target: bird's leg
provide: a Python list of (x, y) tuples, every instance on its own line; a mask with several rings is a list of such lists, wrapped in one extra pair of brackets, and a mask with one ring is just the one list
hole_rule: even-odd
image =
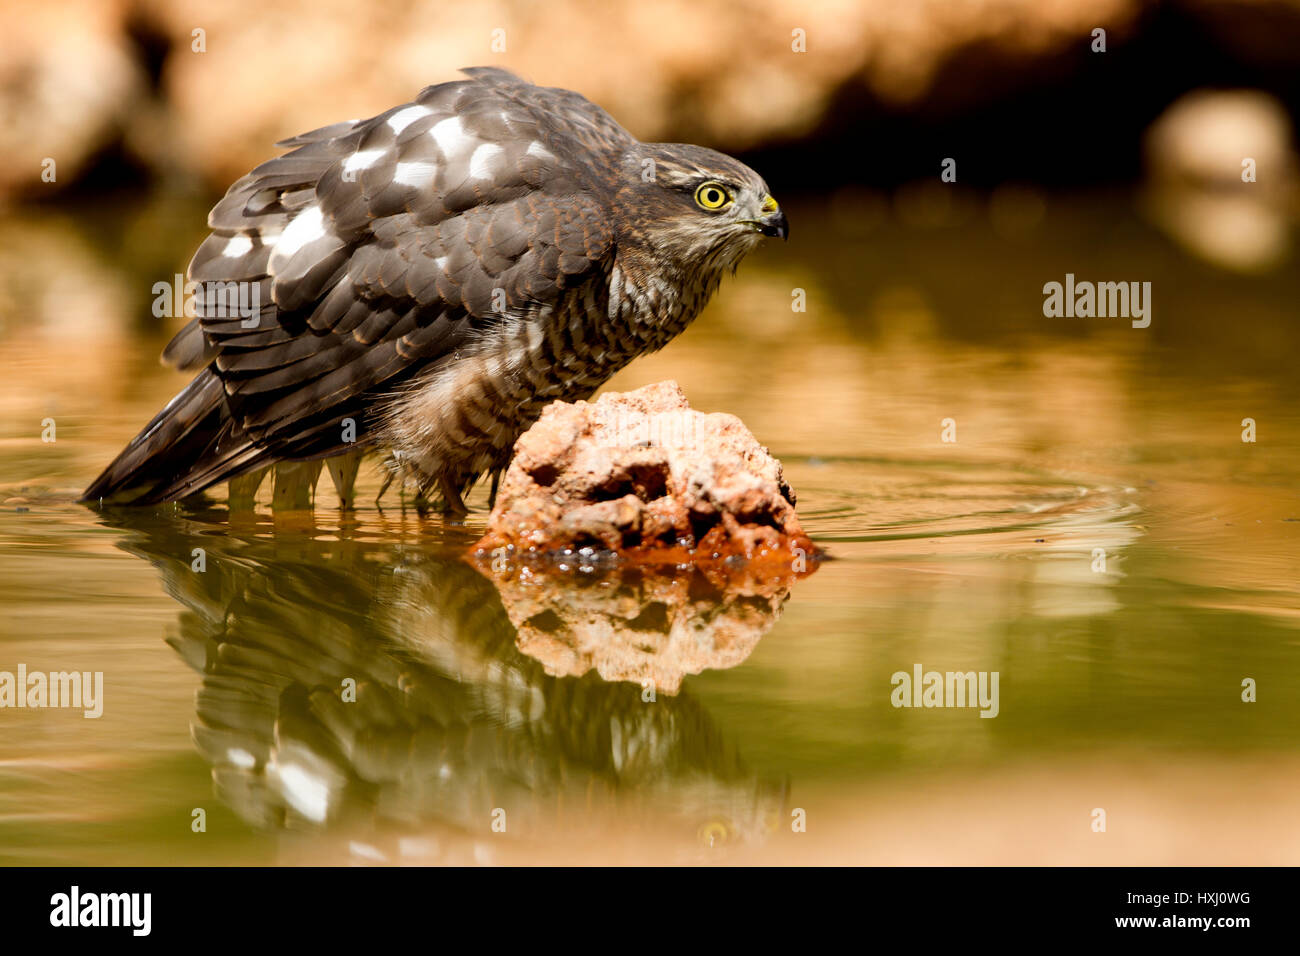
[(381, 502), (384, 495), (394, 480), (395, 474), (392, 470), (387, 470), (387, 473), (376, 497), (375, 502), (377, 508), (382, 511), (382, 507)]
[(444, 518), (463, 518), (468, 512), (459, 491), (445, 475), (440, 475), (438, 479), (438, 485), (443, 497), (441, 510)]
[(413, 501), (415, 507), (418, 515), (422, 518), (427, 517), (433, 503), (429, 500), (422, 490), (416, 492)]
[(355, 500), (354, 489), (361, 461), (361, 452), (350, 452), (343, 455), (329, 458), (325, 463), (335, 487), (340, 503), (340, 507), (346, 510), (354, 508)]
[(490, 511), (494, 507), (498, 491), (501, 473), (501, 469), (493, 469), (491, 476), (491, 480), (488, 506)]
[[(404, 467), (401, 463), (399, 451), (391, 451), (384, 459), (382, 463), (386, 474), (380, 488), (375, 501), (377, 507), (382, 510), (381, 501), (386, 492), (400, 474), (404, 474)], [(399, 504), (404, 512), (405, 509), (405, 501), (401, 493), (402, 485), (399, 483)]]
[(266, 466), (240, 476), (231, 479), (228, 484), (228, 506), (231, 512), (246, 510), (253, 510), (256, 502), (256, 495), (258, 488), (272, 467)]
[(272, 506), (274, 511), (302, 510), (311, 508), (315, 487), (324, 463), (319, 460), (302, 462), (292, 461), (283, 461), (275, 464), (274, 486)]

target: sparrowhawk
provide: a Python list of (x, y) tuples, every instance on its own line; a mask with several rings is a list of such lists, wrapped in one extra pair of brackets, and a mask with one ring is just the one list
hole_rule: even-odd
[[(342, 122), (282, 142), (290, 151), (257, 167), (233, 185), (207, 218), (212, 231), (189, 264), (197, 317), (169, 344), (163, 358), (182, 369), (202, 369), (85, 491), (84, 500), (148, 504), (171, 501), (278, 462), (326, 458), (362, 449), (379, 449), (422, 489), (440, 495), (448, 512), (464, 512), (461, 495), (479, 477), (505, 468), (514, 441), (551, 401), (584, 399), (636, 356), (661, 348), (698, 315), (722, 279), (763, 236), (787, 236), (786, 218), (756, 172), (729, 156), (696, 145), (640, 143), (600, 108), (572, 91), (536, 86), (499, 68), (473, 68), (464, 79), (427, 87), (415, 100), (368, 119)], [(255, 307), (236, 311), (232, 298)]]

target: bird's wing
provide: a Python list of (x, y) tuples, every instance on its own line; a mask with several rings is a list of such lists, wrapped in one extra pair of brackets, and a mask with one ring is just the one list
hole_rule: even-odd
[[(283, 142), (293, 150), (260, 166), (234, 184), (208, 217), (212, 233), (193, 257), (188, 277), (198, 283), (196, 327), (182, 331), (165, 354), (188, 365), (208, 361), (224, 387), (235, 426), (253, 440), (300, 446), (331, 414), (464, 344), (505, 313), (527, 315), (603, 270), (613, 251), (608, 204), (617, 154), (634, 140), (602, 110), (574, 93), (537, 87), (497, 69), (475, 69), (469, 79), (427, 87), (416, 100), (367, 120), (337, 124)], [(261, 313), (247, 318), (247, 309), (257, 301)]]

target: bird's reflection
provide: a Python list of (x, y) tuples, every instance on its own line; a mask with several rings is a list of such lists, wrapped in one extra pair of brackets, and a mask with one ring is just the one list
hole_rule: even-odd
[[(196, 746), (211, 765), (218, 797), (248, 823), (269, 829), (366, 831), (371, 839), (402, 847), (439, 860), (502, 829), (515, 839), (547, 841), (570, 830), (629, 825), (629, 812), (698, 846), (760, 840), (780, 818), (784, 786), (751, 773), (690, 692), (673, 693), (682, 673), (740, 661), (775, 620), (789, 585), (733, 593), (685, 582), (609, 579), (577, 585), (552, 577), (503, 576), (500, 587), (449, 548), (344, 534), (243, 532), (186, 516), (154, 514), (106, 518), (125, 533), (121, 546), (158, 567), (166, 590), (184, 607), (169, 642), (202, 677), (192, 730)], [(437, 833), (431, 842), (397, 835)], [(602, 639), (619, 646), (602, 654), (596, 647)]]

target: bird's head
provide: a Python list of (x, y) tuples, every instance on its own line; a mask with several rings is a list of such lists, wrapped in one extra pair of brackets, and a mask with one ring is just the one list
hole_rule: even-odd
[(733, 268), (764, 236), (787, 238), (788, 220), (757, 172), (726, 154), (698, 146), (681, 144), (640, 144), (625, 156), (618, 200), (628, 214), (619, 218), (630, 224), (630, 239), (654, 251), (657, 257), (685, 269)]

